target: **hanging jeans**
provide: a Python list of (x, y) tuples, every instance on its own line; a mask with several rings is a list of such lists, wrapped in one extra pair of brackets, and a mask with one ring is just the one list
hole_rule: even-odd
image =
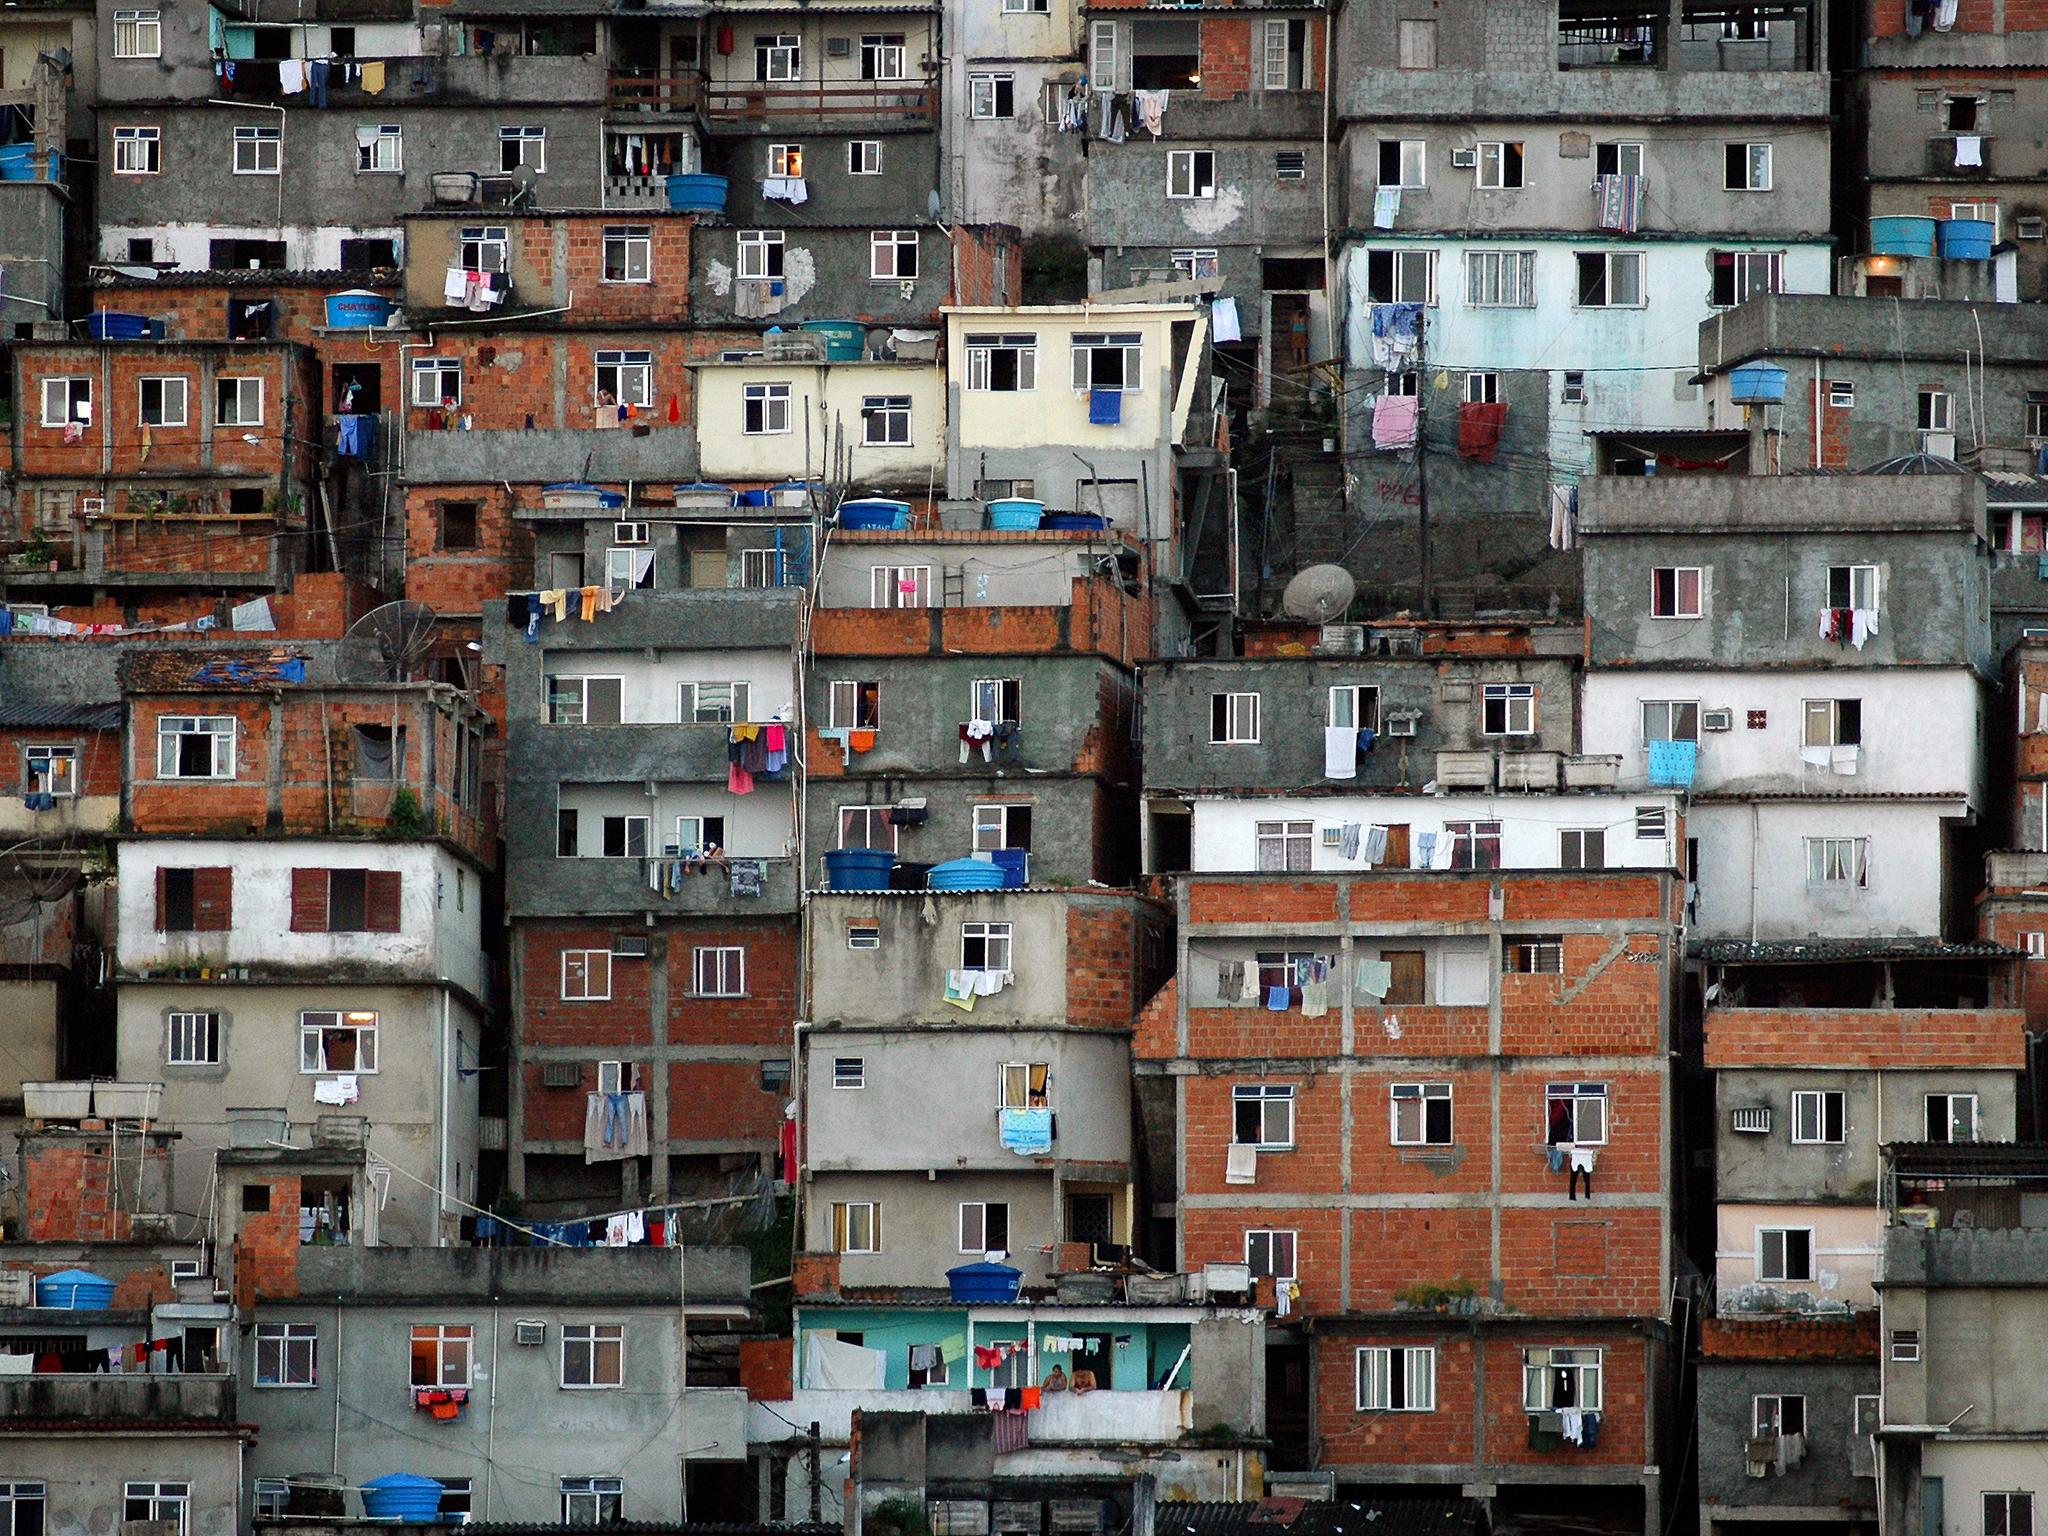
[(1593, 1197), (1592, 1182), (1592, 1168), (1575, 1166), (1570, 1169), (1568, 1176), (1568, 1199), (1575, 1201), (1578, 1197), (1577, 1193), (1581, 1180), (1583, 1180), (1586, 1198), (1590, 1201)]

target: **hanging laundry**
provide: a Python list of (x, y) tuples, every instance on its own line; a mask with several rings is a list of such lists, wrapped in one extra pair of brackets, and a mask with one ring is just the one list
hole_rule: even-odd
[(1219, 344), (1238, 342), (1242, 340), (1241, 323), (1236, 298), (1224, 295), (1214, 300), (1211, 307), (1212, 331), (1212, 342)]
[(1004, 1108), (999, 1113), (999, 1142), (1005, 1148), (1021, 1155), (1030, 1155), (1050, 1152), (1053, 1144), (1053, 1111), (1046, 1107)]
[(971, 973), (961, 970), (948, 970), (942, 996), (943, 1001), (965, 1012), (972, 1012), (976, 1004), (977, 996)]
[(1235, 1001), (1241, 993), (1245, 967), (1243, 961), (1227, 960), (1218, 963), (1217, 996), (1226, 1001)]
[(1598, 225), (1604, 230), (1629, 234), (1637, 233), (1640, 221), (1643, 179), (1639, 174), (1609, 174), (1599, 177), (1596, 192), (1598, 203)]
[(1861, 650), (1869, 638), (1878, 632), (1879, 616), (1876, 609), (1851, 609), (1848, 637), (1855, 649)]
[(728, 769), (728, 791), (736, 795), (745, 795), (753, 792), (754, 782), (752, 774), (738, 762), (731, 762)]
[(1266, 993), (1265, 1007), (1269, 1011), (1285, 1011), (1289, 1008), (1290, 990), (1287, 986), (1268, 986)]
[(1385, 859), (1388, 847), (1388, 828), (1382, 825), (1376, 825), (1369, 828), (1365, 836), (1363, 851), (1365, 859), (1373, 865), (1377, 865)]
[(1373, 207), (1373, 224), (1376, 229), (1390, 230), (1395, 227), (1402, 201), (1402, 188), (1398, 185), (1378, 187), (1375, 192)]
[(1375, 448), (1385, 451), (1405, 449), (1415, 445), (1417, 438), (1419, 415), (1419, 399), (1414, 396), (1383, 394), (1373, 402), (1372, 437)]
[(382, 60), (364, 62), (361, 66), (361, 88), (365, 94), (374, 95), (381, 94), (385, 88), (386, 80), (386, 65)]
[(1415, 837), (1415, 861), (1413, 868), (1426, 869), (1433, 867), (1435, 849), (1440, 837), (1434, 832), (1421, 832)]
[(1957, 135), (1955, 140), (1954, 163), (1957, 168), (1981, 167), (1983, 163), (1982, 150), (1982, 137), (1974, 134)]
[(1458, 438), (1460, 456), (1491, 463), (1498, 448), (1507, 411), (1507, 404), (1500, 402), (1464, 402), (1459, 405)]
[(1167, 89), (1135, 91), (1132, 96), (1135, 119), (1140, 121), (1155, 141), (1161, 136), (1164, 116), (1169, 106), (1170, 93)]
[(1647, 744), (1648, 782), (1654, 786), (1691, 788), (1695, 777), (1698, 747), (1697, 742), (1686, 740), (1653, 740)]
[(1324, 1016), (1328, 1011), (1328, 982), (1319, 980), (1304, 983), (1301, 988), (1301, 1012), (1304, 1019)]
[(1374, 361), (1381, 368), (1394, 368), (1417, 353), (1420, 343), (1420, 328), (1423, 306), (1418, 303), (1383, 303), (1373, 305), (1370, 323)]
[(765, 865), (764, 861), (753, 859), (733, 860), (730, 871), (730, 892), (733, 897), (744, 899), (760, 899), (764, 894)]
[(1576, 485), (1554, 484), (1549, 489), (1550, 516), (1548, 542), (1550, 548), (1557, 550), (1570, 550), (1576, 546), (1578, 497)]
[(1252, 1184), (1256, 1182), (1257, 1146), (1233, 1143), (1227, 1148), (1225, 1180), (1227, 1184)]
[(1348, 780), (1356, 777), (1357, 765), (1358, 731), (1353, 726), (1325, 726), (1325, 755), (1324, 776), (1329, 779)]
[(1243, 976), (1238, 998), (1243, 1003), (1257, 1005), (1262, 997), (1258, 967), (1253, 964), (1246, 964), (1243, 969)]
[(289, 95), (301, 93), (305, 86), (305, 65), (303, 60), (292, 58), (278, 60), (278, 74), (281, 94)]
[(1093, 388), (1089, 394), (1089, 421), (1091, 425), (1120, 425), (1123, 393), (1121, 389)]
[(1357, 858), (1361, 850), (1362, 830), (1360, 823), (1345, 823), (1340, 827), (1338, 852), (1340, 857), (1348, 860)]

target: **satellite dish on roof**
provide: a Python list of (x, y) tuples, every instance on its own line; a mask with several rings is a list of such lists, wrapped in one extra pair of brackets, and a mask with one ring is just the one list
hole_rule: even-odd
[(395, 601), (372, 610), (349, 627), (338, 648), (335, 666), (338, 681), (348, 684), (402, 683), (412, 681), (438, 640), (437, 618), (432, 608), (418, 602)]
[(1347, 610), (1355, 593), (1355, 580), (1342, 566), (1327, 563), (1309, 566), (1292, 578), (1285, 589), (1281, 604), (1283, 612), (1290, 617), (1318, 622), (1329, 622), (1338, 618)]

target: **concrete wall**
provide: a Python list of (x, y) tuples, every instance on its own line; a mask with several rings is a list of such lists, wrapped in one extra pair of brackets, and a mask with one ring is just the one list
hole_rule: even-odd
[[(819, 1172), (809, 1179), (804, 1214), (803, 1247), (821, 1252), (833, 1248), (833, 1204), (844, 1201), (874, 1202), (881, 1208), (881, 1252), (839, 1255), (842, 1283), (847, 1285), (945, 1287), (948, 1268), (983, 1260), (984, 1252), (958, 1250), (960, 1204), (966, 1200), (1008, 1202), (1012, 1249), (1004, 1261), (1024, 1271), (1026, 1285), (1050, 1284), (1053, 1259), (1045, 1249), (1064, 1237), (1059, 1182), (1049, 1168), (1016, 1173), (984, 1169), (941, 1172), (936, 1178), (923, 1171)], [(930, 1105), (921, 1100), (916, 1109), (923, 1115)]]
[(125, 1433), (109, 1437), (55, 1433), (12, 1432), (0, 1439), (0, 1481), (41, 1481), (46, 1489), (45, 1529), (52, 1532), (119, 1531), (123, 1517), (127, 1482), (170, 1482), (190, 1485), (185, 1536), (236, 1536), (242, 1504), (242, 1446), (233, 1432), (217, 1435)]
[[(962, 578), (958, 607), (1065, 607), (1073, 601), (1073, 582), (1087, 578), (1102, 555), (1099, 540), (1079, 539), (1063, 546), (1027, 541), (1012, 544), (946, 543), (942, 534), (927, 541), (851, 542), (836, 540), (822, 558), (816, 601), (820, 609), (872, 609), (874, 569), (881, 566), (925, 566), (931, 569), (930, 606), (949, 605), (941, 574), (958, 569)], [(919, 662), (925, 669), (937, 664), (936, 660)]]
[[(1716, 1255), (1717, 1307), (1721, 1316), (1875, 1306), (1875, 1279), (1881, 1221), (1876, 1205), (1839, 1206), (1802, 1203), (1741, 1203), (1724, 1198), (1716, 1207)], [(1760, 1279), (1758, 1228), (1810, 1228), (1814, 1279), (1801, 1282)]]
[[(938, 179), (938, 136), (921, 120), (902, 121), (851, 109), (822, 118), (800, 111), (784, 125), (754, 129), (745, 135), (721, 134), (708, 151), (708, 169), (729, 175), (726, 211), (728, 222), (739, 227), (829, 224), (887, 226), (920, 223), (931, 218), (930, 198)], [(807, 197), (800, 207), (762, 196), (761, 182), (769, 175), (771, 145), (800, 146)], [(850, 174), (848, 144), (857, 141), (880, 142), (879, 173)], [(745, 69), (752, 76), (751, 36), (770, 27), (765, 22), (756, 27), (739, 26)], [(853, 59), (858, 64), (860, 34), (882, 24), (872, 16), (854, 26)], [(838, 79), (840, 85), (864, 86), (862, 81)], [(845, 62), (827, 60), (836, 72)], [(913, 65), (920, 49), (911, 48)], [(786, 30), (779, 19), (773, 29)]]
[(784, 294), (767, 296), (744, 314), (736, 299), (736, 287), (753, 281), (737, 277), (737, 228), (701, 226), (693, 234), (689, 313), (701, 325), (717, 327), (758, 320), (787, 327), (807, 319), (859, 319), (869, 324), (931, 324), (952, 293), (951, 250), (944, 231), (905, 215), (895, 227), (919, 229), (918, 275), (906, 293), (898, 280), (874, 281), (870, 224), (855, 227), (790, 224), (784, 214), (764, 218), (759, 227), (784, 229)]
[[(0, 264), (9, 274), (6, 300), (0, 303), (0, 324), (12, 326), (66, 317), (63, 290), (66, 267), (65, 202), (55, 185), (45, 181), (0, 182), (0, 259)], [(8, 57), (14, 59), (12, 36), (8, 38)]]
[[(1702, 1517), (1715, 1521), (1798, 1509), (1801, 1518), (1833, 1519), (1846, 1510), (1875, 1511), (1874, 1479), (1854, 1469), (1872, 1464), (1868, 1439), (1857, 1436), (1856, 1397), (1877, 1394), (1880, 1370), (1875, 1362), (1722, 1360), (1710, 1358), (1699, 1363), (1698, 1470)], [(1804, 1395), (1807, 1420), (1805, 1461), (1789, 1471), (1755, 1480), (1746, 1469), (1746, 1442), (1754, 1426), (1755, 1398), (1762, 1395)]]
[[(2043, 1457), (2048, 1455), (2048, 1438), (2026, 1435), (2017, 1440), (1974, 1442), (1962, 1437), (1933, 1439), (1924, 1446), (1920, 1468), (1922, 1481), (1940, 1478), (1943, 1490), (1940, 1536), (1979, 1536), (1984, 1526), (1983, 1495), (1988, 1492), (2032, 1492), (2035, 1509), (2048, 1494), (2048, 1478), (2039, 1470)], [(2029, 1428), (2040, 1423), (2041, 1419), (2030, 1419)]]
[[(853, 487), (899, 487), (924, 493), (943, 475), (946, 443), (944, 378), (936, 363), (860, 363), (817, 366), (761, 363), (707, 365), (696, 374), (697, 433), (704, 446), (702, 474), (723, 481), (780, 481), (813, 477), (823, 472), (835, 444), (844, 443)], [(745, 386), (773, 383), (789, 386), (788, 431), (777, 434), (745, 434)], [(879, 396), (908, 397), (910, 442), (902, 445), (866, 445), (863, 400)]]

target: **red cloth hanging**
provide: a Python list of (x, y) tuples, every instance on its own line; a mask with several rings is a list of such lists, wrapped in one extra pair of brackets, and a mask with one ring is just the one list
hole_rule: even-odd
[(734, 28), (728, 23), (722, 23), (716, 31), (716, 49), (721, 56), (730, 56), (734, 51), (735, 41)]
[(1498, 402), (1466, 402), (1460, 404), (1458, 428), (1459, 451), (1461, 456), (1491, 462), (1498, 447), (1507, 410), (1506, 404)]

